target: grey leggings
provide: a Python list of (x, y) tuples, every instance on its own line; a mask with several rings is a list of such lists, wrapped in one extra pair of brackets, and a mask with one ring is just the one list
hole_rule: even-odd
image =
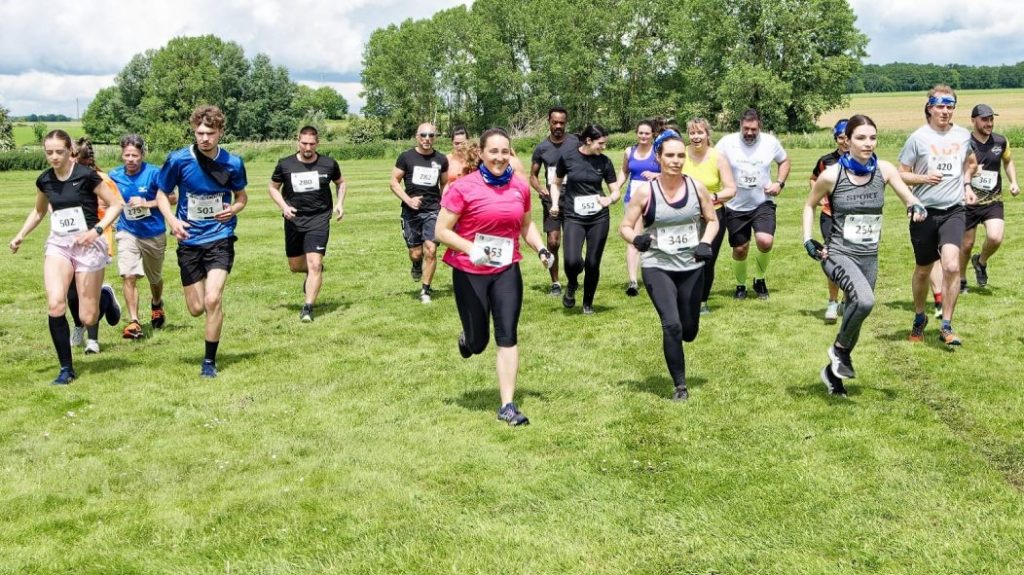
[(877, 254), (866, 256), (854, 256), (829, 252), (828, 258), (821, 263), (826, 276), (844, 292), (844, 303), (845, 309), (841, 326), (835, 341), (843, 347), (852, 351), (858, 340), (863, 322), (871, 312), (875, 302), (874, 293), (878, 263)]

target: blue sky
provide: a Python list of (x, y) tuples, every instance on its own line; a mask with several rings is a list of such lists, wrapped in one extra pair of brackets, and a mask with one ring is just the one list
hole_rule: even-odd
[[(410, 18), (425, 18), (439, 10), (466, 2), (454, 0), (292, 0), (288, 2), (265, 0), (221, 0), (215, 3), (197, 0), (151, 1), (143, 11), (127, 9), (141, 4), (109, 0), (32, 2), (25, 0), (0, 0), (0, 103), (17, 116), (32, 113), (61, 113), (76, 117), (100, 88), (111, 85), (114, 76), (134, 54), (163, 46), (175, 36), (210, 34), (241, 44), (249, 58), (260, 52), (267, 53), (275, 64), (287, 66), (293, 79), (310, 86), (331, 85), (346, 97), (354, 111), (361, 106), (359, 77), (363, 44), (374, 29)], [(959, 63), (978, 65), (1009, 64), (1024, 60), (1024, 13), (1013, 0), (973, 0), (966, 2), (931, 0), (925, 4), (903, 0), (851, 0), (859, 28), (871, 38), (868, 63), (906, 62)]]

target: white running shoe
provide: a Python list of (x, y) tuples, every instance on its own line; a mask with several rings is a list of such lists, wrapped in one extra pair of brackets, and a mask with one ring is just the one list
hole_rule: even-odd
[(97, 340), (92, 339), (88, 339), (85, 346), (85, 354), (98, 354), (100, 351), (100, 347)]
[(79, 346), (83, 345), (84, 341), (84, 336), (85, 330), (84, 326), (74, 326), (70, 339), (71, 346)]
[(432, 291), (427, 289), (421, 289), (420, 300), (422, 304), (432, 304)]
[(824, 316), (825, 322), (830, 324), (834, 323), (838, 320), (839, 312), (839, 302), (834, 300), (828, 302)]

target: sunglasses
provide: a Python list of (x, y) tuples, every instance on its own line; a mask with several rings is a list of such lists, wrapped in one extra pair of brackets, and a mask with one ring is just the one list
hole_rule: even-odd
[(421, 132), (417, 135), (422, 138), (434, 138), (436, 135), (436, 133), (430, 132)]

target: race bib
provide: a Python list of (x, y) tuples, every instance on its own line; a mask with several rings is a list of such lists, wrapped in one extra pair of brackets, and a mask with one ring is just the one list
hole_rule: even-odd
[(293, 173), (289, 176), (291, 177), (292, 190), (296, 193), (303, 193), (316, 191), (320, 190), (319, 175), (318, 171), (310, 171), (308, 172)]
[(414, 166), (411, 180), (414, 185), (425, 186), (429, 187), (437, 184), (439, 176), (439, 168), (430, 167)]
[(697, 225), (694, 223), (681, 225), (662, 227), (657, 230), (657, 248), (664, 253), (669, 254), (676, 254), (684, 250), (696, 247), (699, 242)]
[(512, 239), (504, 237), (485, 234), (481, 233), (476, 233), (474, 240), (474, 245), (483, 248), (489, 255), (490, 259), (485, 265), (492, 267), (501, 267), (511, 265), (513, 257), (514, 243)]
[(123, 212), (126, 220), (133, 221), (140, 220), (151, 216), (151, 208), (142, 206), (132, 207), (125, 205)]
[(599, 195), (588, 195), (586, 196), (576, 196), (574, 199), (574, 210), (577, 215), (586, 216), (598, 213), (602, 208), (601, 204), (598, 201)]
[(971, 182), (972, 187), (978, 190), (985, 191), (992, 191), (996, 185), (998, 177), (998, 171), (982, 170), (972, 177)]
[(930, 155), (928, 162), (929, 171), (937, 171), (942, 173), (943, 178), (951, 177), (955, 177), (960, 167), (955, 156), (947, 155)]
[(758, 188), (761, 177), (761, 171), (754, 169), (741, 169), (739, 175), (737, 185), (743, 188)]
[(187, 214), (188, 220), (195, 221), (202, 221), (214, 219), (214, 215), (224, 209), (222, 194), (211, 194), (209, 195), (188, 195), (188, 207)]
[(86, 222), (83, 209), (82, 207), (71, 207), (52, 212), (51, 217), (51, 231), (61, 235), (68, 235), (86, 230)]
[(882, 215), (873, 215), (859, 214), (857, 215), (846, 215), (844, 222), (844, 231), (843, 236), (845, 241), (855, 244), (859, 244), (863, 245), (879, 243), (882, 225)]

